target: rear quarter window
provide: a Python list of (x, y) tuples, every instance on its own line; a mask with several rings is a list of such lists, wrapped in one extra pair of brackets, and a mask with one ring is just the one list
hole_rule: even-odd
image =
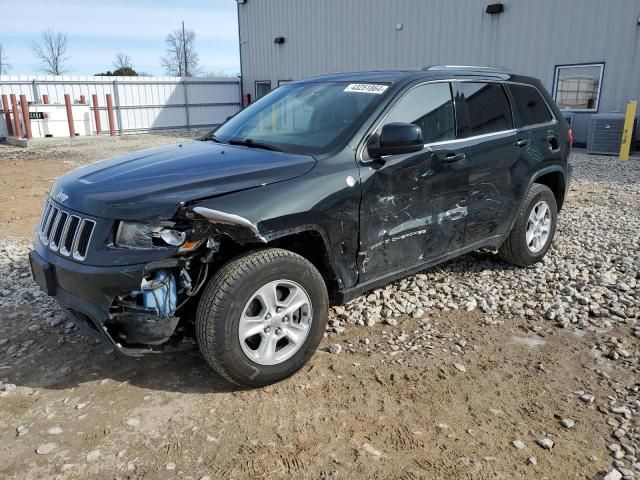
[(552, 121), (553, 117), (546, 103), (537, 89), (524, 85), (509, 84), (509, 88), (511, 92), (523, 126), (537, 125), (547, 123)]

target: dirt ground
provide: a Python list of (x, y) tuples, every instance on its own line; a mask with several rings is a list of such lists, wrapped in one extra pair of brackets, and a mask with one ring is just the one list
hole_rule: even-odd
[[(329, 334), (312, 360), (299, 374), (274, 386), (255, 390), (238, 390), (213, 374), (197, 352), (130, 359), (74, 331), (61, 333), (31, 327), (40, 307), (33, 304), (21, 308), (0, 307), (0, 338), (18, 345), (35, 340), (28, 353), (10, 362), (0, 351), (0, 380), (18, 385), (15, 394), (0, 396), (0, 478), (197, 478), (317, 478), (586, 479), (611, 466), (607, 445), (612, 431), (597, 405), (606, 401), (611, 377), (622, 384), (633, 382), (628, 370), (593, 353), (598, 334), (557, 328), (535, 316), (488, 323), (481, 312), (453, 311), (420, 318), (398, 317), (398, 325), (348, 326), (344, 333)], [(66, 145), (22, 150), (0, 145), (0, 239), (30, 236), (53, 178), (80, 164), (96, 160), (105, 149), (97, 143), (86, 150)], [(114, 140), (109, 154), (180, 140), (175, 136), (146, 135)], [(417, 339), (414, 349), (393, 349), (398, 337)], [(554, 440), (553, 450), (543, 450), (535, 441), (543, 435)], [(345, 347), (339, 355), (329, 354), (327, 346), (337, 341)], [(37, 455), (39, 445), (54, 443), (52, 453)], [(578, 398), (584, 391), (595, 395), (595, 403), (586, 403)], [(563, 428), (559, 420), (569, 417), (576, 422), (572, 429)], [(521, 439), (526, 447), (516, 450), (512, 441)], [(573, 193), (568, 204), (580, 198)]]

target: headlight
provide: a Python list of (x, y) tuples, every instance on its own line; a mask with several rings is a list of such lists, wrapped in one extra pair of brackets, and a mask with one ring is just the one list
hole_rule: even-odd
[(171, 222), (145, 223), (141, 222), (121, 221), (118, 227), (115, 243), (119, 247), (143, 249), (149, 249), (155, 247), (169, 246), (180, 247), (184, 245), (187, 239), (187, 231), (171, 228), (175, 225)]

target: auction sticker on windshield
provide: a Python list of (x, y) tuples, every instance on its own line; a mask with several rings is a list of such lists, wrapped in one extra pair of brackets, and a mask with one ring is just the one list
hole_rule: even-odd
[(344, 93), (345, 92), (369, 93), (374, 94), (382, 94), (388, 87), (387, 85), (373, 84), (350, 84), (344, 89)]

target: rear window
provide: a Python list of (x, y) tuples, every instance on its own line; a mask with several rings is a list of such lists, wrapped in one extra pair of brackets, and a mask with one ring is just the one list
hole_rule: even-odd
[(510, 106), (505, 92), (501, 84), (497, 83), (465, 82), (461, 82), (460, 88), (465, 98), (468, 112), (468, 120), (469, 136), (473, 136), (503, 131), (512, 129), (513, 125)]
[(514, 99), (517, 110), (524, 126), (542, 124), (552, 121), (553, 117), (547, 105), (537, 89), (524, 85), (508, 84)]

